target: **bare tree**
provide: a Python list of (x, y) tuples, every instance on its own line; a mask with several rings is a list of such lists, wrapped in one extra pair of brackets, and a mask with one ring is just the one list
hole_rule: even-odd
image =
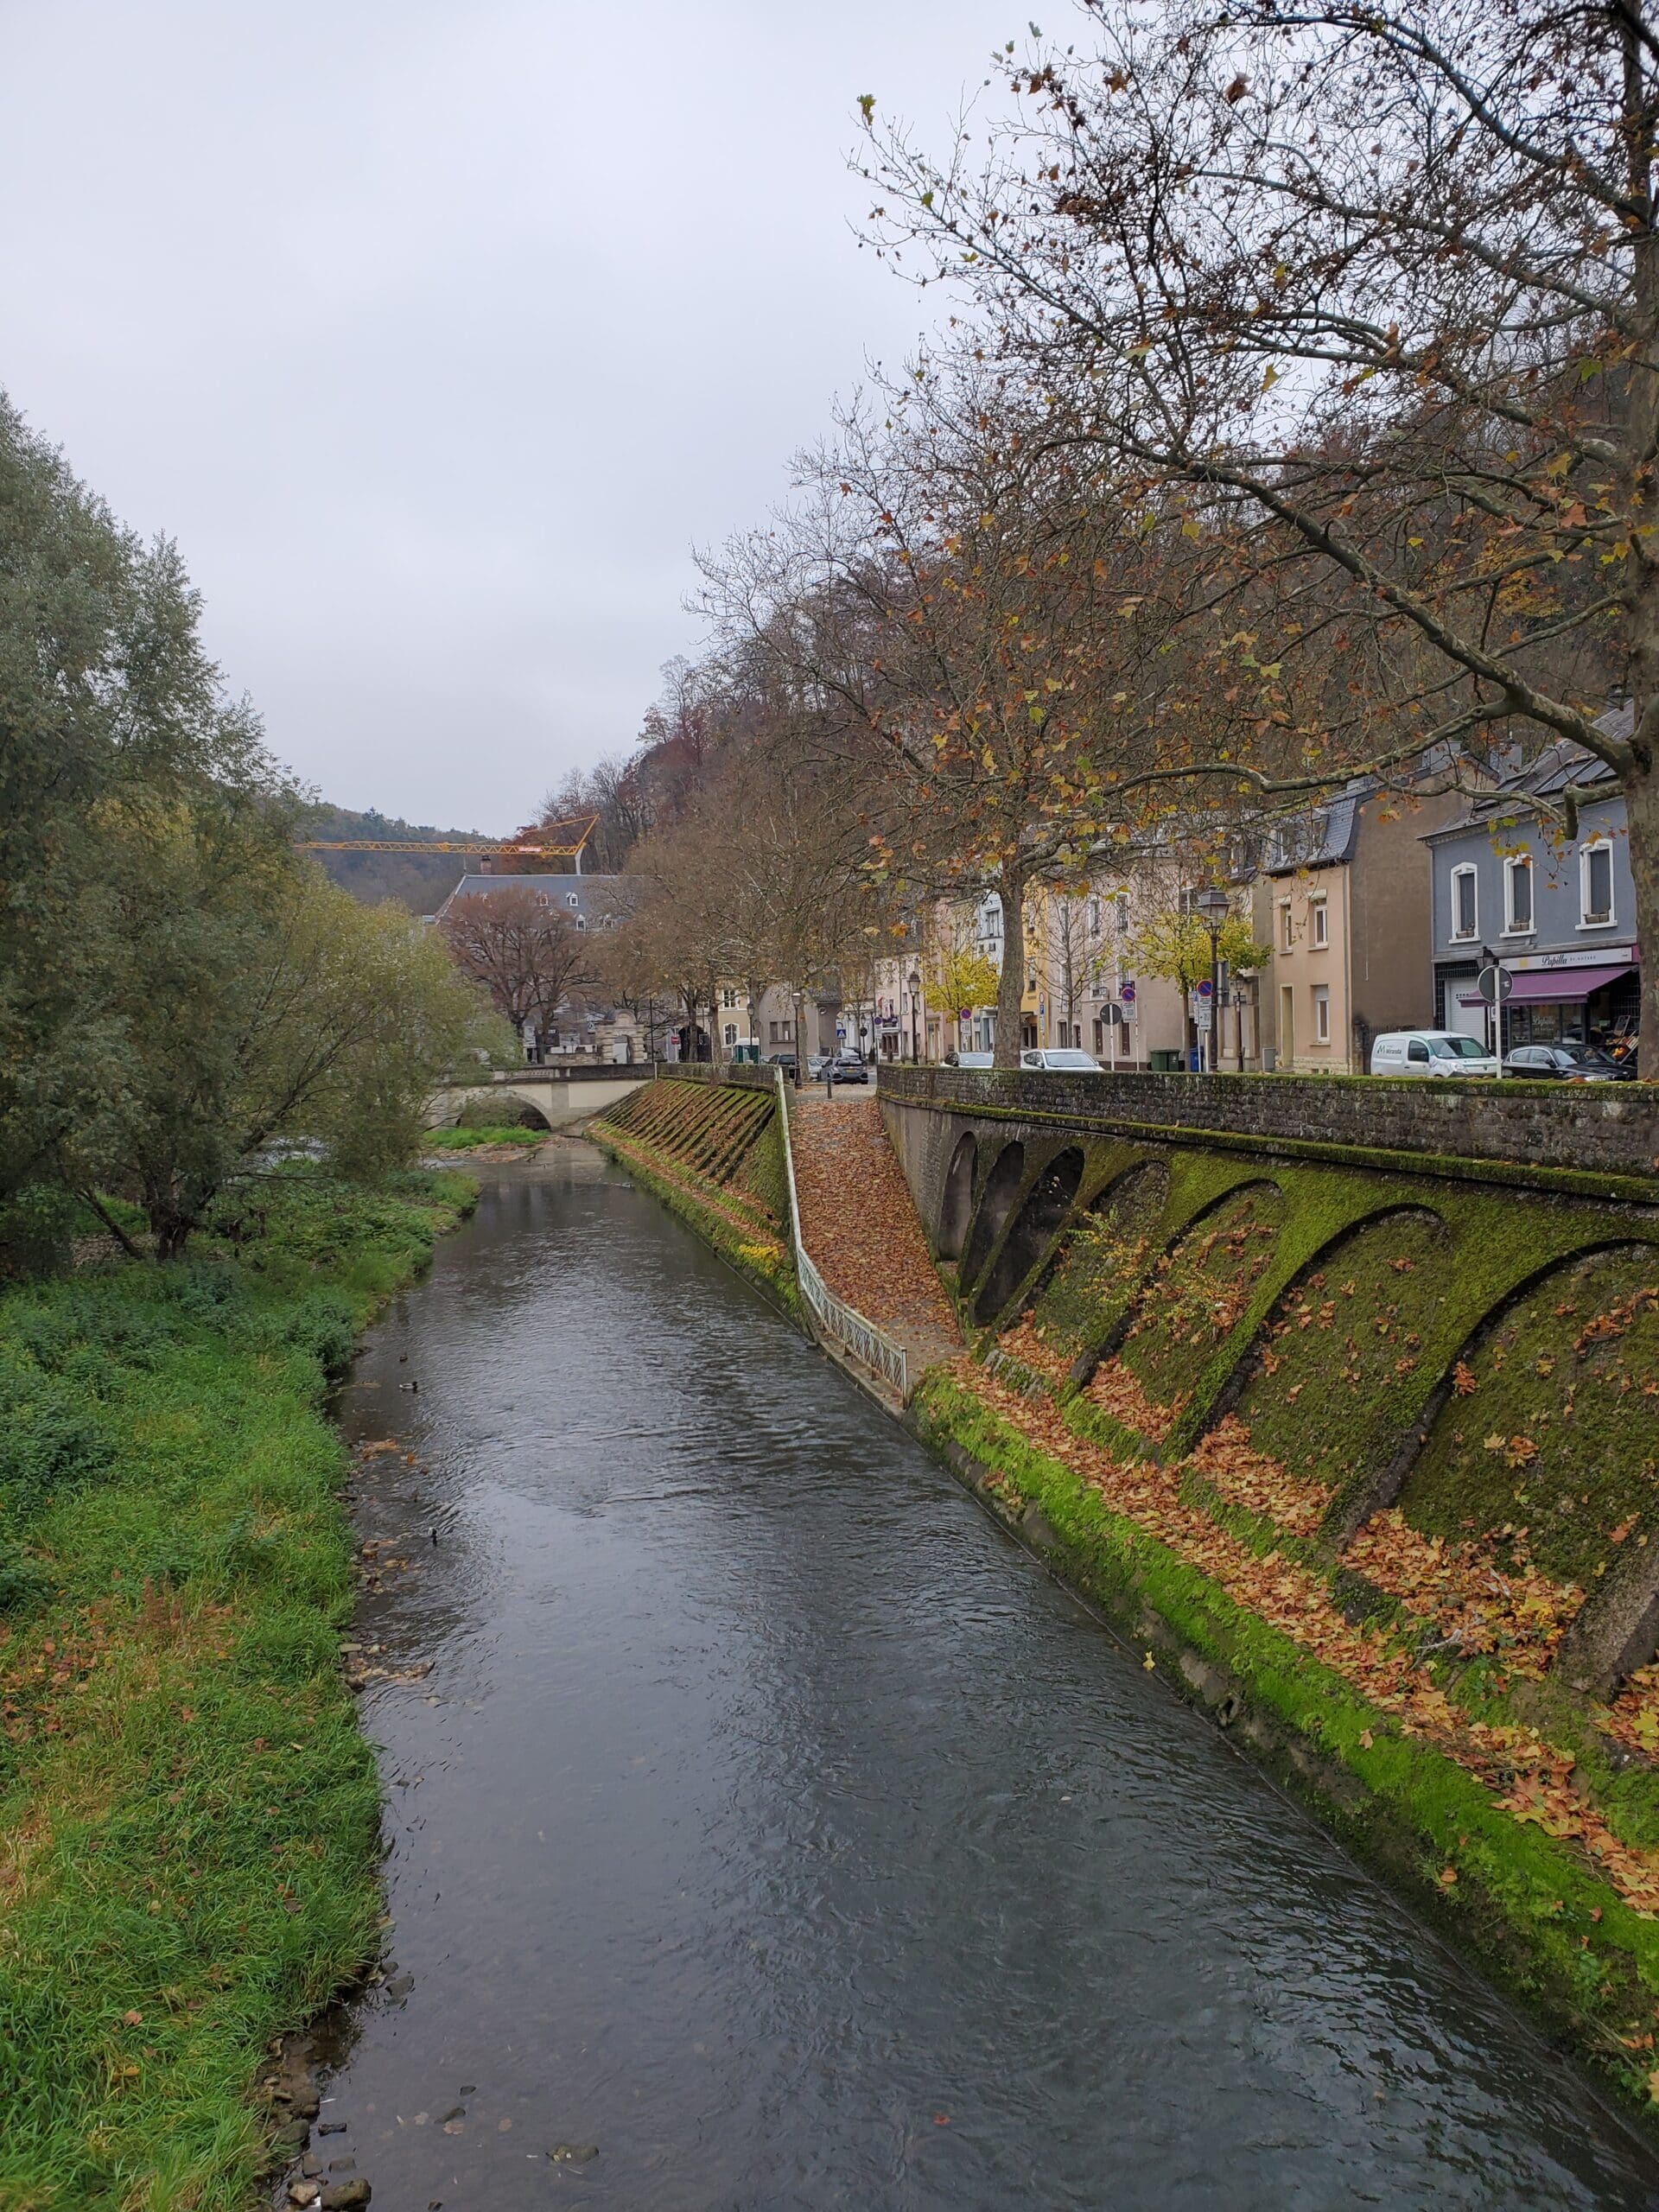
[(790, 512), (704, 563), (709, 607), (726, 639), (764, 654), (823, 709), (823, 728), (839, 728), (845, 755), (880, 771), (880, 791), (872, 802), (872, 855), (888, 881), (952, 898), (997, 893), (1005, 926), (997, 1039), (999, 1063), (1017, 1063), (1025, 963), (1023, 923), (1028, 888), (1074, 875), (1094, 849), (1169, 810), (1154, 779), (1130, 773), (1160, 760), (1187, 760), (1194, 741), (1218, 742), (1225, 707), (1198, 729), (1177, 662), (1161, 650), (1187, 585), (1179, 518), (1106, 505), (999, 383), (967, 365), (939, 371), (922, 363), (907, 390), (845, 415), (837, 441), (801, 464), (803, 497)]
[[(1076, 50), (1039, 42), (1005, 72), (1018, 111), (982, 167), (962, 139), (942, 167), (892, 133), (872, 142), (885, 249), (925, 254), (984, 311), (981, 337), (1045, 395), (1064, 394), (1052, 433), (1113, 500), (1177, 512), (1212, 563), (1216, 623), (1208, 641), (1213, 696), (1255, 702), (1250, 745), (1193, 767), (1268, 796), (1306, 791), (1363, 766), (1385, 773), (1446, 747), (1478, 758), (1515, 741), (1570, 741), (1613, 776), (1625, 798), (1640, 936), (1659, 943), (1659, 557), (1653, 475), (1659, 446), (1659, 282), (1652, 173), (1659, 129), (1659, 12), (1646, 0), (1384, 0), (1211, 9), (1184, 0), (1147, 12), (1122, 0), (1083, 0), (1097, 40)], [(1659, 1037), (1659, 962), (1644, 964), (1644, 1033)], [(1301, 757), (1287, 765), (1255, 749), (1288, 729)], [(1610, 673), (1629, 686), (1630, 712), (1604, 715)], [(1560, 828), (1576, 835), (1577, 789), (1559, 801)]]
[(563, 911), (527, 887), (505, 883), (499, 890), (469, 894), (451, 901), (440, 927), (461, 972), (487, 989), (497, 1010), (511, 1021), (522, 1043), (531, 1024), (543, 1035), (554, 1024), (569, 995), (588, 978), (592, 964), (588, 941)]

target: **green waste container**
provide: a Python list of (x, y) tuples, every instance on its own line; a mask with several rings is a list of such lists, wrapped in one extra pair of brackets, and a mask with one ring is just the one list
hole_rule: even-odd
[(1178, 1050), (1160, 1050), (1150, 1052), (1148, 1064), (1151, 1072), (1177, 1072), (1182, 1070), (1185, 1055)]

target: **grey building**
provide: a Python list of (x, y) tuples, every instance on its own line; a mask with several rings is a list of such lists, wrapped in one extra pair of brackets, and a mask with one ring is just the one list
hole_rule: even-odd
[[(1635, 905), (1623, 798), (1610, 770), (1581, 747), (1561, 740), (1478, 801), (1458, 822), (1426, 836), (1431, 866), (1435, 1025), (1490, 1039), (1490, 1014), (1476, 987), (1481, 966), (1496, 962), (1514, 976), (1503, 1026), (1503, 1047), (1563, 1039), (1588, 1040), (1634, 1033), (1638, 1012), (1641, 950), (1635, 935)], [(1578, 838), (1568, 842), (1540, 818), (1533, 802), (1558, 797), (1569, 782), (1580, 792)], [(1597, 726), (1616, 738), (1630, 735), (1632, 709), (1624, 705), (1603, 716)]]

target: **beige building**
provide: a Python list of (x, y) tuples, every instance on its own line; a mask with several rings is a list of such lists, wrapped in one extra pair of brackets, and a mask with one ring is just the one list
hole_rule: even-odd
[(1280, 1070), (1359, 1074), (1368, 1071), (1371, 1040), (1382, 1031), (1432, 1024), (1430, 876), (1421, 839), (1459, 815), (1467, 802), (1456, 794), (1414, 803), (1369, 781), (1357, 781), (1278, 832), (1268, 845), (1255, 892), (1255, 929), (1273, 947), (1273, 960), (1262, 986), (1268, 1043)]

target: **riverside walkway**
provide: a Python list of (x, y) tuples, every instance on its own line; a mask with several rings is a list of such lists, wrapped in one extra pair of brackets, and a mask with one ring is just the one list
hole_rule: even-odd
[(931, 1261), (909, 1190), (873, 1096), (815, 1097), (804, 1092), (789, 1109), (803, 1242), (831, 1290), (905, 1346), (913, 1376), (963, 1350), (960, 1331)]

